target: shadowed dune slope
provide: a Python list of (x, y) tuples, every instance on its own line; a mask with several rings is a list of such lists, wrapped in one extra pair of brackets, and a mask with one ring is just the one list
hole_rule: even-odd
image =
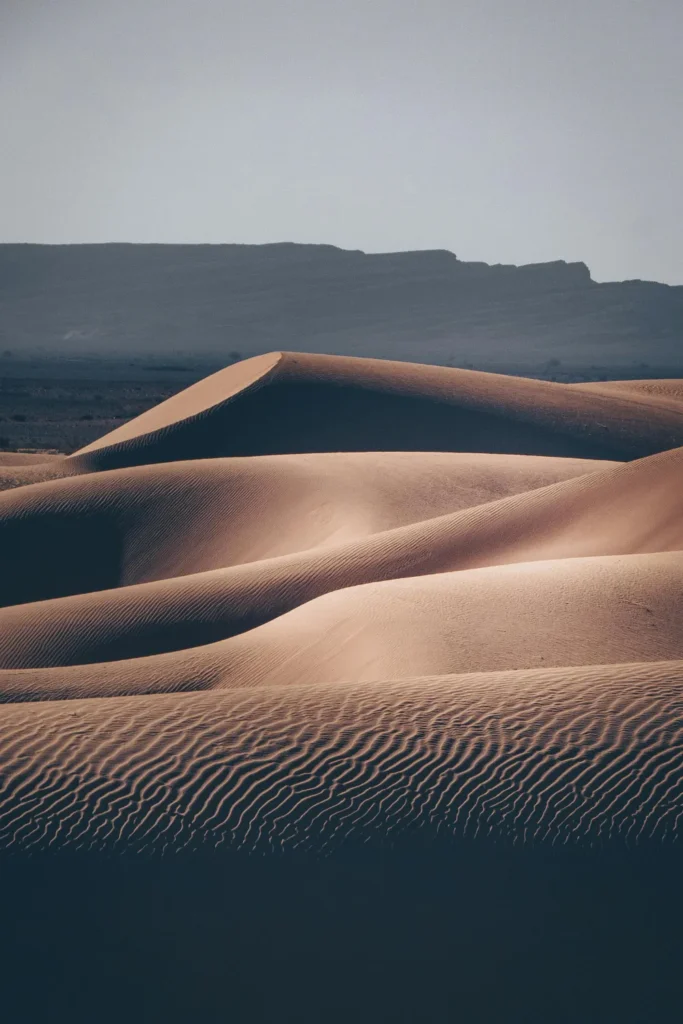
[(223, 370), (70, 457), (24, 467), (8, 460), (0, 512), (0, 849), (124, 849), (329, 850), (421, 829), (421, 834), (510, 838), (519, 843), (674, 842), (683, 820), (683, 631), (683, 409), (678, 382), (625, 382), (571, 386), (410, 364), (275, 352)]

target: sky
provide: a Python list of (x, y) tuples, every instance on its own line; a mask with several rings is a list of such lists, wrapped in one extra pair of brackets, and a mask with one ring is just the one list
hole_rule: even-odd
[(372, 252), (445, 247), (462, 259), (518, 264), (558, 259), (585, 261), (597, 281), (642, 278), (683, 285), (683, 0), (184, 0), (0, 0), (0, 242), (321, 242)]

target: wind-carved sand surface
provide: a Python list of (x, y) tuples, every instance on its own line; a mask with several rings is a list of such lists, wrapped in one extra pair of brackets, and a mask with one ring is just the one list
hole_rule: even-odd
[(422, 835), (508, 839), (521, 844), (674, 843), (683, 816), (683, 387), (680, 381), (615, 382), (571, 386), (454, 369), (348, 358), (276, 353), (242, 362), (204, 380), (68, 458), (2, 460), (0, 505), (0, 779), (0, 843), (5, 850), (334, 850), (349, 842), (388, 841), (419, 828)]

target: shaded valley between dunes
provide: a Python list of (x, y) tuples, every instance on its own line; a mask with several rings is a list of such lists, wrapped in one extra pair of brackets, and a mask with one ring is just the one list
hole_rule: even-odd
[[(347, 867), (324, 877), (346, 925), (320, 915), (320, 891), (300, 897), (307, 937), (290, 937), (297, 956), (312, 956), (321, 927), (336, 957), (353, 919), (398, 949), (389, 896), (424, 872), (442, 880), (413, 906), (428, 906), (426, 950), (452, 950), (458, 913), (475, 938), (457, 954), (465, 998), (476, 1001), (486, 978), (474, 904), (448, 895), (456, 875), (480, 892), (514, 875), (530, 921), (551, 904), (570, 917), (578, 905), (596, 936), (581, 858), (595, 856), (592, 908), (609, 899), (611, 879), (634, 876), (634, 908), (647, 888), (676, 872), (683, 813), (683, 392), (680, 381), (634, 381), (571, 385), (417, 364), (295, 353), (273, 353), (233, 364), (69, 456), (0, 458), (0, 846), (12, 865), (39, 859), (176, 856), (173, 886), (196, 869), (232, 878), (231, 914), (267, 922), (245, 945), (262, 955), (278, 913), (272, 887), (294, 885), (300, 856)], [(626, 964), (634, 934), (658, 949), (647, 984), (674, 953), (669, 933), (648, 931), (647, 912), (634, 909), (628, 923), (615, 915), (609, 932)], [(482, 912), (499, 944), (511, 926), (499, 898)], [(368, 919), (348, 902), (370, 876), (394, 881), (368, 884)], [(543, 943), (529, 924), (525, 946), (542, 957)], [(126, 911), (152, 899), (147, 881)], [(391, 956), (415, 956), (410, 941)], [(561, 862), (564, 882), (548, 878)]]

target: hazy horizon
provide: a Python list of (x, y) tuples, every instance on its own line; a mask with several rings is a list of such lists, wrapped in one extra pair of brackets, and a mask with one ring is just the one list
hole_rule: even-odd
[(394, 0), (330, 2), (256, 0), (248, 6), (211, 0), (131, 0), (93, 5), (81, 0), (28, 0), (0, 11), (0, 107), (4, 121), (5, 158), (0, 166), (0, 241), (52, 244), (107, 242), (198, 244), (322, 243), (371, 253), (446, 248), (465, 261), (524, 264), (560, 260), (585, 262), (595, 281), (636, 279), (683, 284), (679, 226), (682, 215), (683, 138), (677, 129), (683, 92), (682, 62), (683, 6), (676, 0), (576, 0), (570, 5), (538, 0), (483, 0), (479, 3)]
[[(196, 241), (190, 242), (179, 242), (170, 240), (161, 242), (150, 240), (131, 241), (124, 239), (104, 239), (95, 241), (59, 242), (40, 242), (15, 239), (11, 240), (0, 240), (0, 245), (23, 245), (53, 247), (68, 246), (158, 246), (266, 246), (307, 245), (338, 248), (346, 252), (359, 252), (365, 255), (393, 255), (400, 253), (451, 252), (459, 262), (481, 262), (467, 260), (459, 254), (444, 248), (437, 249), (363, 250), (358, 247), (337, 246), (323, 240), (311, 242), (288, 239), (276, 239), (264, 242), (219, 241), (213, 242)], [(663, 282), (645, 278), (632, 278), (616, 281), (612, 279), (597, 281), (590, 267), (585, 260), (569, 261), (559, 257), (555, 260), (541, 261), (534, 261), (524, 264), (515, 264), (520, 267), (541, 265), (547, 263), (581, 263), (587, 266), (592, 281), (596, 283), (622, 283), (627, 284), (631, 281), (640, 280), (649, 283), (667, 284), (672, 287), (683, 287), (683, 282)], [(501, 261), (484, 261), (490, 266), (502, 265)]]

